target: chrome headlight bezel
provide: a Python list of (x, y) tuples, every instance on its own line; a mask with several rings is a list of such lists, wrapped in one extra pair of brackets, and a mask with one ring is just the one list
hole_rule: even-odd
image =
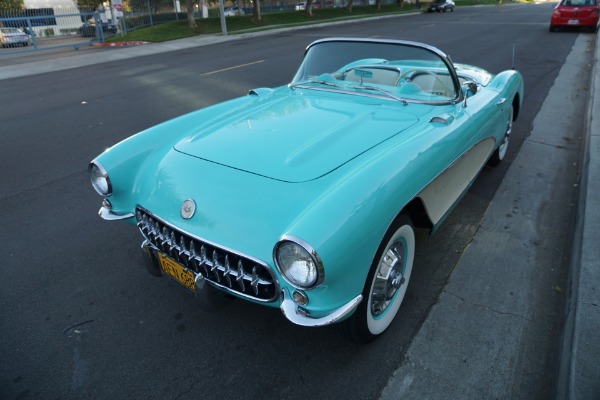
[[(318, 254), (310, 245), (300, 238), (288, 235), (284, 235), (277, 243), (273, 250), (273, 259), (278, 271), (285, 280), (294, 287), (301, 290), (312, 289), (319, 286), (324, 280), (324, 271), (323, 264)], [(291, 257), (294, 253), (298, 258)]]
[(98, 194), (104, 197), (109, 197), (112, 193), (112, 185), (110, 179), (106, 170), (100, 163), (95, 160), (89, 163), (88, 172), (91, 184)]

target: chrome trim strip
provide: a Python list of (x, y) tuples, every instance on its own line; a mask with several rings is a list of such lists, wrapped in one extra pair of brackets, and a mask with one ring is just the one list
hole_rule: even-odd
[(449, 125), (450, 124), (448, 120), (440, 116), (436, 116), (436, 117), (431, 118), (430, 123), (440, 123), (445, 125)]
[(352, 313), (363, 299), (362, 293), (344, 305), (334, 310), (326, 316), (319, 318), (312, 318), (304, 311), (295, 305), (292, 298), (285, 288), (281, 292), (280, 302), (281, 300), (280, 308), (285, 317), (291, 322), (297, 325), (308, 327), (316, 327), (328, 325), (338, 322)]
[(110, 203), (106, 200), (104, 200), (101, 207), (98, 212), (98, 215), (103, 219), (108, 221), (121, 220), (134, 217), (136, 215), (133, 213), (117, 214), (112, 211), (112, 207)]

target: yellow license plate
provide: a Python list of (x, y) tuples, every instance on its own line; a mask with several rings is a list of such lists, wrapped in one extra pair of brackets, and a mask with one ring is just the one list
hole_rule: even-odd
[(180, 264), (174, 260), (158, 252), (158, 259), (161, 267), (164, 272), (171, 277), (193, 292), (195, 291), (195, 286), (194, 284), (195, 278), (193, 273), (185, 268)]

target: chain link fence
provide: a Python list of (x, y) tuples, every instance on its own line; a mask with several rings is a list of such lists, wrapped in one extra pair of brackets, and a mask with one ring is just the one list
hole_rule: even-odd
[(166, 22), (187, 19), (187, 14), (179, 9), (179, 2), (170, 0), (131, 0), (118, 17), (112, 8), (102, 6), (94, 10), (79, 8), (68, 8), (64, 7), (31, 9), (16, 11), (9, 11), (0, 9), (0, 58), (43, 50), (48, 50), (69, 47), (78, 48), (95, 43), (101, 43), (114, 36), (145, 27)]
[[(63, 7), (28, 9), (17, 11), (8, 11), (0, 9), (0, 61), (5, 57), (44, 50), (71, 47), (78, 49), (83, 46), (103, 42), (112, 36), (124, 34), (142, 28), (172, 21), (187, 21), (186, 0), (129, 0), (123, 2), (122, 8), (118, 13), (114, 8), (101, 6), (96, 9), (87, 9), (83, 7)], [(306, 0), (261, 0), (261, 13), (291, 10), (303, 10), (306, 4)], [(219, 0), (194, 0), (194, 19), (219, 16)], [(225, 15), (250, 15), (254, 12), (251, 0), (225, 0)], [(313, 0), (314, 8), (345, 6), (347, 0)], [(354, 0), (353, 4), (374, 4), (376, 0)], [(395, 2), (398, 0), (381, 0), (382, 4)]]
[[(92, 41), (105, 40), (106, 35), (111, 35), (110, 31), (102, 30), (103, 25), (98, 13), (78, 9), (52, 8), (44, 8), (40, 9), (29, 9), (21, 11), (0, 11), (0, 58), (18, 54), (67, 47), (78, 48), (84, 45), (89, 45)], [(118, 33), (114, 30), (113, 34)]]

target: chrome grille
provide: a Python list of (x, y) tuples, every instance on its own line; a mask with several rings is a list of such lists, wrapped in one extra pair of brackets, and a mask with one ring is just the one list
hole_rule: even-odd
[(187, 268), (202, 276), (216, 286), (259, 301), (267, 302), (275, 300), (278, 296), (279, 292), (276, 281), (269, 268), (266, 264), (191, 235), (176, 228), (144, 209), (136, 207), (137, 226), (146, 239), (157, 251), (161, 251)]

